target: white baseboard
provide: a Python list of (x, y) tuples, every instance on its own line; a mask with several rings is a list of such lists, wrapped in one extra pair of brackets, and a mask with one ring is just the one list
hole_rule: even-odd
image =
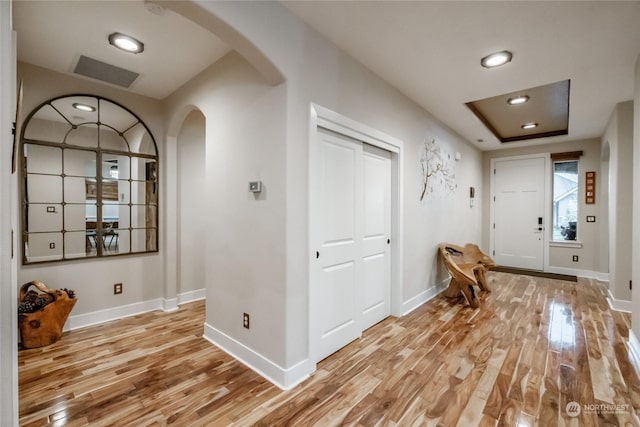
[(446, 278), (439, 283), (402, 303), (401, 315), (403, 316), (408, 314), (420, 306), (433, 298), (446, 289), (451, 278)]
[(171, 312), (175, 311), (179, 309), (178, 304), (178, 300), (177, 298), (173, 298), (169, 299), (163, 298), (162, 301), (162, 307), (163, 311), (167, 312)]
[(309, 363), (306, 359), (289, 368), (283, 368), (260, 354), (210, 325), (205, 322), (204, 329), (204, 338), (278, 387), (283, 390), (289, 390), (308, 378), (311, 372)]
[(632, 301), (622, 300), (615, 299), (613, 295), (611, 294), (611, 290), (608, 290), (607, 300), (611, 309), (618, 311), (627, 312), (631, 313), (633, 305), (632, 306)]
[(177, 295), (177, 304), (179, 305), (200, 300), (205, 299), (206, 295), (206, 289), (202, 288), (197, 290), (186, 292), (181, 293)]
[(636, 370), (638, 375), (640, 375), (640, 342), (632, 329), (629, 329), (629, 339), (628, 343), (631, 356), (634, 360), (633, 366)]
[(163, 310), (163, 298), (155, 299), (127, 305), (106, 309), (84, 314), (70, 316), (65, 324), (64, 331), (68, 331), (89, 326), (95, 325), (114, 320), (116, 320), (155, 310)]
[(609, 273), (606, 273), (588, 270), (568, 268), (564, 267), (548, 266), (545, 268), (545, 272), (550, 273), (568, 275), (573, 275), (579, 277), (594, 279), (605, 282), (609, 282)]
[(156, 310), (162, 310), (166, 312), (171, 312), (179, 309), (179, 305), (190, 302), (200, 300), (205, 298), (205, 288), (176, 295), (178, 298), (160, 298), (97, 311), (78, 315), (71, 315), (68, 319), (63, 330), (68, 331), (89, 326), (97, 325), (102, 323)]

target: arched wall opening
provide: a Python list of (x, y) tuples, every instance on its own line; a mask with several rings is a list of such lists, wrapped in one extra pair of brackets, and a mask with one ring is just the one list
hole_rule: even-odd
[(206, 241), (203, 237), (203, 231), (206, 226), (206, 218), (205, 211), (202, 207), (202, 187), (205, 180), (205, 116), (198, 110), (193, 110), (186, 117), (177, 136), (177, 185), (177, 239), (176, 244), (177, 258), (176, 265), (177, 280), (176, 289), (178, 302), (203, 298), (206, 284), (205, 277), (205, 265)]
[[(166, 7), (215, 34), (228, 44), (258, 70), (267, 83), (273, 86), (279, 85), (285, 81), (285, 77), (283, 73), (270, 57), (256, 43), (257, 39), (250, 39), (249, 35), (244, 33), (238, 28), (243, 26), (238, 22), (228, 22), (228, 20), (233, 21), (233, 13), (227, 15), (225, 20), (212, 11), (217, 10), (224, 14), (226, 7), (223, 3), (210, 3), (206, 7), (191, 1), (163, 2)], [(260, 13), (256, 13), (256, 17), (265, 18)], [(258, 5), (253, 3), (251, 7), (255, 10)]]

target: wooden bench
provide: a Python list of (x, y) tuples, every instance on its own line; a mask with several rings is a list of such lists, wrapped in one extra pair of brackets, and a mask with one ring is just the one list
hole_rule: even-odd
[(451, 276), (451, 280), (447, 290), (445, 292), (445, 296), (451, 298), (457, 298), (462, 294), (471, 307), (475, 308), (479, 307), (479, 302), (475, 291), (474, 286), (478, 286), (482, 291), (490, 291), (485, 276), (485, 272), (496, 266), (495, 262), (488, 256), (481, 252), (477, 245), (473, 244), (467, 244), (463, 247), (447, 243), (443, 243), (439, 245), (439, 251)]

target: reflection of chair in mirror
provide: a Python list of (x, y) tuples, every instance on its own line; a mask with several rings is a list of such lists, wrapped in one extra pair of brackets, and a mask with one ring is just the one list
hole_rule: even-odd
[[(102, 247), (105, 251), (118, 248), (118, 241), (119, 237), (118, 228), (118, 221), (112, 222), (102, 222)], [(89, 253), (98, 248), (98, 242), (97, 223), (94, 221), (86, 221), (86, 252)]]
[(105, 250), (110, 249), (115, 242), (114, 248), (117, 249), (118, 245), (118, 239), (119, 235), (117, 230), (118, 224), (116, 221), (111, 223), (104, 223), (103, 226), (104, 231), (103, 232), (103, 246)]
[(97, 247), (97, 235), (95, 231), (93, 230), (87, 230), (86, 233), (86, 252), (89, 253), (92, 249)]
[(96, 221), (85, 221), (86, 235), (86, 253), (89, 254), (94, 248), (97, 249), (98, 243), (97, 244)]

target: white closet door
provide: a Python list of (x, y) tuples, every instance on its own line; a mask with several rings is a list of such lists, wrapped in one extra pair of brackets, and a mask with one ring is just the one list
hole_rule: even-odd
[(311, 268), (310, 311), (311, 357), (317, 362), (361, 336), (363, 330), (390, 315), (390, 246), (387, 242), (390, 236), (390, 154), (348, 137), (318, 128), (318, 138), (312, 152), (311, 201), (311, 239), (316, 250)]
[(362, 173), (362, 143), (324, 130), (319, 130), (319, 147), (317, 147), (318, 183), (316, 198), (317, 202), (315, 219), (317, 234), (319, 239), (315, 265), (317, 272), (311, 288), (311, 304), (312, 340), (315, 340), (314, 359), (318, 361), (333, 353), (361, 335), (359, 316), (359, 303), (362, 279), (361, 259), (362, 247), (362, 222), (355, 219), (363, 217)]
[(375, 324), (389, 316), (390, 312), (391, 286), (390, 240), (391, 202), (391, 157), (390, 152), (365, 144), (363, 156), (364, 176), (364, 226), (362, 264), (363, 268), (362, 323), (363, 330)]

